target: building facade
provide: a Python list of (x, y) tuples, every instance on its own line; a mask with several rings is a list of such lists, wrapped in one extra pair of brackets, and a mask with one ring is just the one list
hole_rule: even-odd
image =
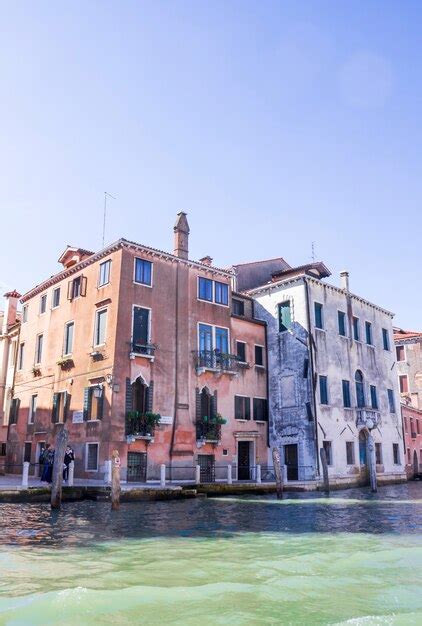
[(400, 395), (403, 402), (417, 409), (422, 409), (422, 333), (395, 328), (394, 331), (394, 339), (396, 350), (397, 372)]
[(422, 410), (407, 404), (401, 404), (403, 423), (403, 427), (405, 439), (406, 455), (406, 472), (409, 479), (419, 478), (422, 477)]
[(313, 263), (299, 268), (287, 268), (273, 274), (271, 281), (247, 291), (256, 300), (256, 316), (267, 322), (269, 385), (270, 444), (279, 447), (290, 480), (321, 480), (321, 448), (325, 449), (330, 480), (339, 484), (365, 483), (368, 478), (368, 434), (374, 438), (378, 481), (404, 480), (404, 445), (395, 367), (395, 356), (391, 313), (351, 293), (347, 273), (342, 273), (342, 284), (340, 288), (323, 281), (331, 274), (323, 263)]
[(232, 272), (214, 267), (209, 256), (198, 262), (188, 259), (189, 228), (185, 213), (179, 213), (174, 230), (174, 253), (168, 253), (122, 239), (97, 253), (69, 246), (60, 257), (61, 271), (32, 289), (22, 297), (22, 318), (13, 396), (15, 410), (5, 413), (3, 420), (7, 433), (7, 460), (10, 466), (19, 465), (24, 459), (36, 464), (46, 443), (54, 443), (58, 431), (65, 424), (76, 456), (75, 476), (101, 478), (114, 448), (120, 452), (123, 479), (141, 481), (158, 477), (160, 464), (165, 463), (174, 478), (192, 478), (195, 465), (200, 464), (202, 479), (211, 478), (230, 463), (235, 466), (235, 478), (251, 478), (256, 463), (266, 463), (268, 440), (266, 341), (265, 321), (255, 319), (252, 298), (232, 291)]

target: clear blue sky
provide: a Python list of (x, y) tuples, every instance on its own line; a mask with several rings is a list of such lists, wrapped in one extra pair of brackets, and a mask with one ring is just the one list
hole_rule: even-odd
[(118, 199), (110, 202), (106, 241), (110, 242), (122, 236), (170, 251), (175, 212), (186, 209), (191, 227), (190, 256), (195, 259), (210, 253), (217, 265), (282, 255), (293, 265), (310, 261), (312, 240), (316, 254), (332, 270), (335, 283), (342, 268), (351, 271), (351, 290), (397, 313), (396, 324), (422, 330), (421, 252), (422, 248), (422, 72), (422, 4), (418, 1), (291, 1), (129, 1), (15, 2), (11, 0), (0, 4), (0, 210), (1, 214), (0, 289), (16, 288), (22, 292), (59, 270), (57, 259), (67, 243), (95, 250), (101, 247), (103, 191), (107, 190)]

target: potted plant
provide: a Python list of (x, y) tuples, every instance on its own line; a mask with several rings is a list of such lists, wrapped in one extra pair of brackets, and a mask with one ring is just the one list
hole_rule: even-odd
[(57, 361), (57, 366), (58, 364), (60, 368), (65, 371), (70, 369), (74, 367), (74, 363), (72, 359), (68, 357), (63, 357)]

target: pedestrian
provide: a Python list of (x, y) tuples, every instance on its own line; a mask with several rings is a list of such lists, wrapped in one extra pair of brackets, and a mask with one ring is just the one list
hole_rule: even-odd
[(63, 476), (63, 480), (67, 482), (69, 477), (69, 467), (71, 462), (74, 462), (75, 458), (73, 448), (69, 445), (67, 445), (66, 448), (64, 458)]
[(43, 466), (41, 481), (45, 482), (50, 483), (52, 482), (52, 478), (54, 459), (54, 449), (51, 444), (47, 444), (44, 450), (40, 459), (40, 462), (42, 462)]

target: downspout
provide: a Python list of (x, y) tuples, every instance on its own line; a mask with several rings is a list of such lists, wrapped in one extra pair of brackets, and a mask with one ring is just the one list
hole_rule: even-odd
[(265, 322), (265, 339), (266, 361), (266, 384), (267, 406), (267, 446), (269, 449), (270, 445), (269, 420), (269, 416), (270, 414), (269, 410), (270, 406), (269, 399), (269, 370), (268, 347), (268, 334), (267, 323)]
[(320, 475), (319, 449), (318, 432), (318, 423), (317, 408), (315, 388), (316, 382), (314, 378), (315, 371), (314, 362), (314, 342), (311, 330), (310, 300), (309, 293), (309, 285), (306, 277), (304, 277), (306, 308), (308, 330), (309, 352), (310, 360), (311, 382), (312, 399), (314, 414), (314, 435), (316, 456), (316, 460), (318, 475)]
[(171, 437), (170, 450), (170, 480), (172, 475), (172, 465), (174, 444), (176, 428), (177, 411), (178, 401), (178, 367), (179, 345), (179, 322), (178, 318), (179, 310), (179, 263), (177, 263), (176, 268), (175, 297), (175, 369), (174, 402), (174, 417)]

